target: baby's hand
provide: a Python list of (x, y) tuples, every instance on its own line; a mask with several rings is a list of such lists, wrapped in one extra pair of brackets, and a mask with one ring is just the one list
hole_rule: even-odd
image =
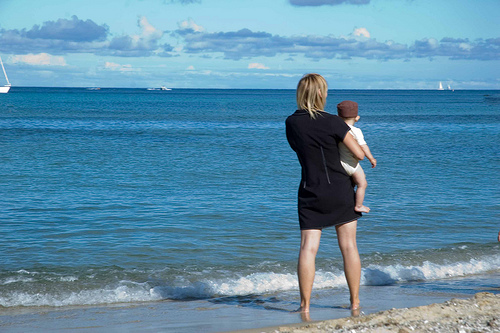
[(372, 168), (375, 168), (377, 164), (377, 160), (375, 158), (371, 158), (373, 159), (370, 159), (370, 163), (372, 164)]

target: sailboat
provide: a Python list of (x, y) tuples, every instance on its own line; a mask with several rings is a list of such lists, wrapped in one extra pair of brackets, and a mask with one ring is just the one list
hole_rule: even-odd
[(443, 86), (441, 81), (439, 82), (439, 86), (438, 90), (444, 90)]
[(8, 79), (3, 63), (1, 57), (0, 58), (0, 63), (7, 82), (7, 84), (3, 86), (0, 86), (0, 93), (8, 93), (11, 87), (11, 85)]

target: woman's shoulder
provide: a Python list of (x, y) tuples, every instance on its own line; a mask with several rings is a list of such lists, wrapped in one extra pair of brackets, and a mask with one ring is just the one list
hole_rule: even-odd
[(325, 119), (327, 119), (332, 123), (334, 124), (344, 126), (342, 125), (348, 126), (342, 118), (337, 115), (326, 112), (323, 113)]
[(343, 121), (342, 118), (335, 114), (330, 113), (326, 112), (322, 112), (326, 115), (324, 116), (334, 120), (335, 121)]
[[(335, 123), (340, 123), (345, 124), (344, 120), (340, 117), (337, 115), (332, 114), (325, 111), (320, 111), (322, 112), (318, 112), (314, 120), (328, 120)], [(286, 121), (293, 119), (298, 116), (306, 116), (311, 117), (307, 111), (308, 110), (296, 110), (296, 111), (287, 117)]]
[(299, 116), (308, 115), (308, 114), (307, 110), (300, 109), (298, 110), (297, 110), (288, 117), (289, 118), (295, 116)]

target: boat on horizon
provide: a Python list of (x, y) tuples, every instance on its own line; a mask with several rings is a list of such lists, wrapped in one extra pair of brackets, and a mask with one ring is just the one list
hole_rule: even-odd
[(173, 90), (170, 88), (164, 87), (166, 86), (162, 86), (159, 88), (147, 88), (147, 90), (152, 91), (160, 91), (158, 90), (165, 91), (169, 91)]
[(7, 84), (3, 86), (0, 86), (0, 93), (8, 93), (11, 87), (11, 85), (8, 79), (1, 57), (0, 58), (0, 63), (3, 70), (4, 75), (7, 82)]
[(443, 86), (441, 81), (439, 82), (439, 86), (438, 90), (444, 90)]

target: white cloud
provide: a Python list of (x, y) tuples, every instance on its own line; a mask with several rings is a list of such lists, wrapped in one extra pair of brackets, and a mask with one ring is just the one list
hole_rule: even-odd
[(435, 38), (432, 38), (428, 39), (429, 46), (433, 49), (437, 49), (439, 47), (439, 43)]
[(34, 54), (20, 55), (12, 56), (10, 59), (11, 62), (16, 63), (27, 63), (25, 64), (44, 66), (44, 65), (55, 66), (65, 66), (67, 65), (64, 57), (60, 56), (53, 56), (49, 54), (45, 53), (41, 53), (39, 54)]
[(204, 27), (201, 26), (196, 24), (193, 19), (189, 18), (188, 20), (185, 20), (179, 23), (178, 24), (180, 30), (192, 30), (195, 32), (202, 32), (205, 30)]
[(352, 34), (355, 36), (362, 36), (368, 38), (370, 38), (370, 34), (366, 28), (360, 27), (362, 28), (358, 28), (354, 29), (354, 30)]
[(465, 51), (470, 51), (472, 50), (472, 46), (468, 43), (460, 43), (459, 46), (459, 48)]
[(146, 17), (142, 16), (139, 20), (138, 25), (142, 30), (142, 35), (140, 36), (134, 36), (134, 37), (147, 39), (150, 40), (154, 40), (159, 39), (162, 37), (163, 33), (162, 31), (157, 29), (149, 23)]
[(195, 67), (192, 65), (191, 65), (187, 67), (186, 70), (195, 70)]
[(163, 35), (163, 31), (157, 29), (149, 23), (145, 16), (143, 16), (138, 19), (137, 25), (141, 30), (140, 34), (134, 35), (125, 35), (114, 37), (109, 43), (107, 47), (109, 50), (104, 51), (105, 54), (111, 51), (112, 54), (118, 56), (150, 56), (161, 52), (160, 46), (165, 50), (170, 52), (171, 47), (166, 44), (162, 46), (157, 44)]
[(248, 66), (249, 69), (269, 69), (269, 67), (266, 67), (264, 64), (260, 63), (250, 63)]
[(137, 71), (137, 69), (132, 68), (132, 65), (128, 64), (121, 65), (117, 63), (110, 62), (106, 62), (105, 64), (105, 68), (114, 71), (119, 71), (124, 72)]
[(107, 62), (106, 62), (105, 64), (105, 68), (113, 70), (117, 70), (122, 66), (118, 64), (117, 63)]

